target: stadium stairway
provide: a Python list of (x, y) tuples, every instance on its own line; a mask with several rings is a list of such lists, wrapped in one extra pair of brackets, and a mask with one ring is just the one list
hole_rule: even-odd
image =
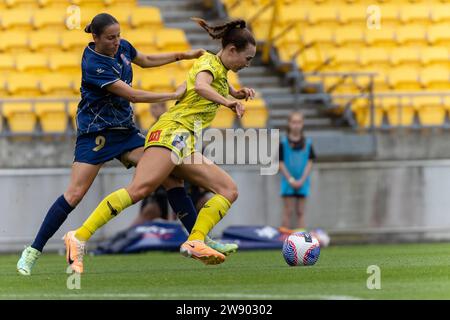
[[(261, 94), (269, 108), (269, 120), (268, 127), (283, 129), (286, 124), (286, 119), (291, 110), (295, 102), (295, 98), (290, 87), (283, 83), (283, 77), (270, 67), (263, 65), (258, 55), (251, 67), (239, 72), (239, 79), (241, 84), (253, 88)], [(179, 28), (184, 30), (189, 41), (193, 48), (203, 48), (216, 52), (219, 50), (219, 43), (215, 44), (210, 38), (197, 24), (190, 20), (191, 17), (201, 17), (212, 22), (220, 22), (214, 12), (208, 11), (204, 9), (202, 0), (165, 0), (161, 1), (143, 0), (140, 3), (159, 7), (166, 27), (171, 28)], [(327, 116), (321, 113), (317, 105), (313, 104), (302, 104), (301, 109), (305, 116), (305, 125), (307, 130), (318, 130), (329, 129), (334, 127), (332, 120)]]

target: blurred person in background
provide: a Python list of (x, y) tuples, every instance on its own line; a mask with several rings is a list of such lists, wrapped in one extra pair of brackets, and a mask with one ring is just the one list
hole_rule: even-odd
[(283, 199), (283, 208), (282, 225), (280, 229), (285, 231), (291, 229), (291, 224), (292, 212), (295, 211), (297, 220), (294, 229), (305, 229), (305, 214), (306, 200), (310, 193), (310, 175), (312, 168), (313, 162), (316, 158), (311, 138), (305, 137), (304, 131), (304, 115), (300, 112), (296, 111), (289, 114), (288, 122), (287, 135), (281, 138), (279, 149), (279, 156), (280, 170), (282, 174), (281, 181), (281, 195)]

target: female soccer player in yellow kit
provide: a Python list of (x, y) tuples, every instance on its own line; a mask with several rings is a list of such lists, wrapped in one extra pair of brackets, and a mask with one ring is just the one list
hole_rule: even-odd
[(79, 229), (67, 233), (64, 238), (66, 247), (66, 257), (74, 272), (82, 272), (83, 268), (82, 262), (85, 242), (102, 226), (123, 210), (147, 196), (152, 192), (170, 175), (185, 179), (214, 193), (214, 195), (199, 212), (196, 222), (188, 239), (179, 249), (182, 254), (196, 259), (208, 264), (222, 263), (225, 259), (224, 255), (205, 245), (204, 240), (209, 231), (225, 216), (231, 205), (238, 197), (237, 186), (229, 175), (195, 149), (195, 143), (199, 129), (209, 126), (216, 114), (217, 109), (222, 105), (235, 111), (240, 118), (243, 114), (244, 108), (241, 102), (227, 99), (230, 94), (237, 99), (253, 98), (255, 94), (254, 89), (244, 88), (238, 91), (228, 85), (227, 74), (229, 70), (236, 72), (248, 66), (256, 54), (256, 41), (243, 20), (236, 20), (219, 26), (211, 27), (203, 19), (193, 19), (208, 32), (213, 39), (222, 39), (222, 48), (217, 54), (207, 53), (198, 58), (188, 73), (186, 94), (154, 124), (147, 135), (144, 154), (137, 166), (135, 175), (130, 185), (112, 193), (103, 200)]

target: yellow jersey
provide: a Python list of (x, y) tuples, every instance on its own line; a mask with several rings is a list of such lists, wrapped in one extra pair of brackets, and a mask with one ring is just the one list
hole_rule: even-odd
[(211, 85), (221, 96), (226, 97), (229, 95), (229, 87), (227, 77), (228, 70), (225, 67), (218, 56), (209, 52), (207, 52), (196, 60), (188, 73), (186, 84), (186, 91), (182, 98), (164, 114), (160, 118), (160, 120), (168, 120), (180, 123), (189, 130), (193, 132), (200, 130), (209, 126), (216, 115), (217, 110), (220, 105), (204, 98), (195, 92), (195, 82), (197, 74), (203, 71), (209, 71), (214, 78)]

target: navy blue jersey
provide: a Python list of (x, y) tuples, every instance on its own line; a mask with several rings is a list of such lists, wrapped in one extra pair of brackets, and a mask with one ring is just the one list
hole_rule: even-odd
[(115, 82), (121, 80), (131, 86), (133, 75), (131, 61), (137, 56), (137, 51), (128, 41), (121, 39), (118, 50), (114, 58), (109, 56), (103, 55), (94, 50), (95, 45), (92, 41), (85, 49), (83, 55), (82, 62), (81, 100), (78, 106), (77, 119), (78, 135), (87, 133), (96, 132), (109, 128), (116, 128), (120, 127), (129, 128), (134, 128), (133, 117), (133, 111), (129, 101), (113, 94), (107, 91), (105, 86)]

